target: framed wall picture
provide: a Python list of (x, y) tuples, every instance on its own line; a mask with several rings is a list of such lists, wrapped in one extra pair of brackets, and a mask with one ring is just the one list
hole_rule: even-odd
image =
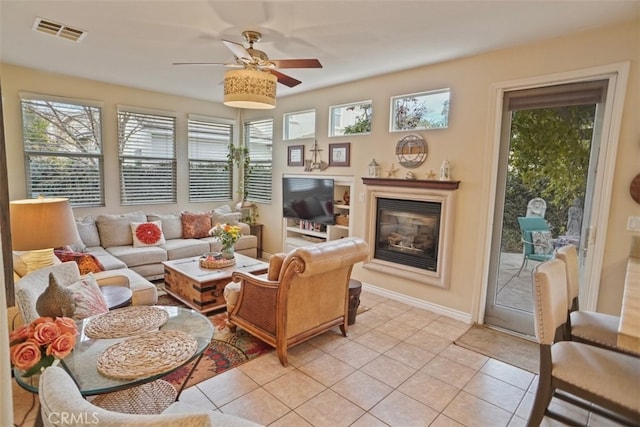
[(304, 145), (297, 145), (293, 146), (288, 146), (288, 166), (304, 166)]
[(329, 144), (329, 166), (343, 166), (347, 167), (350, 166), (350, 143), (336, 143), (334, 144)]

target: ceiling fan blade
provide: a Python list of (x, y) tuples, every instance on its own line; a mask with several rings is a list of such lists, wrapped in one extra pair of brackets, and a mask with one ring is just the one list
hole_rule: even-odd
[(292, 77), (274, 70), (268, 70), (277, 77), (279, 83), (286, 85), (284, 86), (292, 87), (296, 86), (302, 82)]
[(222, 40), (223, 44), (229, 48), (236, 57), (241, 60), (247, 61), (251, 61), (252, 57), (243, 45), (230, 41)]
[(272, 59), (268, 60), (273, 63), (278, 68), (322, 68), (322, 66), (318, 59)]
[(228, 67), (232, 67), (243, 68), (244, 66), (240, 64), (236, 64), (217, 62), (173, 62), (172, 65), (220, 65)]

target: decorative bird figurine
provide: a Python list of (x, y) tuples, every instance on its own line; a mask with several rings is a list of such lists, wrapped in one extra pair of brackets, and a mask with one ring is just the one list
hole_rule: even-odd
[(72, 317), (75, 311), (75, 304), (72, 291), (59, 285), (52, 273), (49, 273), (49, 285), (45, 290), (38, 298), (36, 302), (36, 310), (40, 316), (47, 317)]

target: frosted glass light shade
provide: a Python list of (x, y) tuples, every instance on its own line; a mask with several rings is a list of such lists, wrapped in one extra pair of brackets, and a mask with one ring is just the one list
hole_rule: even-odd
[(254, 109), (270, 109), (275, 108), (276, 86), (277, 80), (276, 76), (269, 72), (245, 69), (239, 70), (230, 70), (225, 73), (224, 84), (224, 105), (237, 108)]
[(47, 198), (41, 197), (37, 199), (18, 200), (10, 202), (11, 231), (12, 239), (12, 250), (17, 251), (30, 251), (64, 246), (80, 240), (76, 227), (73, 212), (68, 199), (64, 198)]

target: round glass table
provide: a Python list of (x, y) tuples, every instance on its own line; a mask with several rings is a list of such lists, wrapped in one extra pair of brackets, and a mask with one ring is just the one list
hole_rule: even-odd
[[(111, 346), (130, 337), (107, 339), (92, 339), (85, 335), (85, 328), (92, 317), (77, 322), (79, 334), (74, 350), (65, 358), (61, 361), (61, 365), (68, 371), (75, 381), (82, 395), (87, 396), (103, 394), (129, 388), (156, 380), (200, 357), (211, 341), (213, 334), (213, 326), (207, 317), (194, 310), (172, 306), (156, 306), (167, 311), (169, 316), (168, 320), (159, 330), (177, 330), (191, 334), (197, 341), (197, 349), (193, 356), (188, 361), (181, 365), (155, 375), (131, 380), (126, 380), (109, 378), (99, 373), (97, 369), (97, 360), (104, 351)], [(22, 377), (23, 371), (14, 368), (14, 376), (19, 385), (34, 393), (38, 392), (39, 373), (28, 378)]]

